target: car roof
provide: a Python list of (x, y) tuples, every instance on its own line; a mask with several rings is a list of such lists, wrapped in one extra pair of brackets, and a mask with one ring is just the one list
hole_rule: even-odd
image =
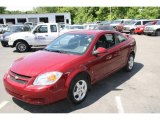
[(77, 30), (73, 31), (66, 32), (68, 33), (72, 33), (85, 34), (90, 34), (94, 35), (106, 32), (106, 31), (115, 33), (115, 31), (107, 30)]

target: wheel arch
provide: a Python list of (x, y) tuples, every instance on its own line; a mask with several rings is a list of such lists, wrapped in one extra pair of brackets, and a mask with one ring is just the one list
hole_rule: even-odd
[(136, 52), (132, 51), (129, 53), (132, 54), (135, 59), (135, 53)]
[(77, 70), (74, 72), (69, 74), (69, 75), (65, 83), (65, 87), (67, 90), (67, 92), (72, 81), (73, 80), (77, 77), (80, 76), (86, 76), (87, 78), (88, 81), (89, 79), (89, 86), (90, 84), (89, 89), (91, 86), (91, 76), (88, 71), (82, 70)]
[(13, 46), (14, 48), (18, 42), (25, 42), (29, 47), (29, 44), (23, 39), (16, 39), (18, 40), (14, 41)]

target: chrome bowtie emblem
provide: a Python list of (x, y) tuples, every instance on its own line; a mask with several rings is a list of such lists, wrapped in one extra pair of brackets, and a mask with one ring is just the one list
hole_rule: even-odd
[(16, 81), (19, 77), (17, 76), (15, 76)]

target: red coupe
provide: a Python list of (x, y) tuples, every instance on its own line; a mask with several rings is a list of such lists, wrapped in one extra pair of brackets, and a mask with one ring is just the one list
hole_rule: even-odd
[(51, 42), (44, 50), (38, 51), (17, 60), (13, 62), (8, 71), (4, 76), (4, 85), (7, 92), (16, 98), (22, 101), (32, 104), (40, 105), (52, 103), (63, 99), (68, 98), (75, 104), (81, 103), (86, 97), (89, 89), (91, 85), (106, 77), (122, 68), (126, 68), (126, 71), (131, 71), (134, 65), (134, 61), (136, 50), (136, 44), (135, 39), (128, 35), (122, 34), (118, 32), (114, 31), (92, 30), (82, 30), (78, 31), (74, 31), (66, 33), (60, 36)]

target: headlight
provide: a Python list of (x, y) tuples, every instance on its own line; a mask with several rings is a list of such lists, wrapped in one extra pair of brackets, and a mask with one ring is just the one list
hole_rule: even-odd
[(3, 39), (9, 41), (10, 39), (10, 37), (6, 37)]
[(33, 83), (33, 85), (49, 85), (53, 84), (57, 81), (59, 80), (63, 73), (59, 72), (48, 72), (43, 74), (42, 74), (37, 77)]
[(140, 28), (140, 30), (143, 30), (145, 28)]

